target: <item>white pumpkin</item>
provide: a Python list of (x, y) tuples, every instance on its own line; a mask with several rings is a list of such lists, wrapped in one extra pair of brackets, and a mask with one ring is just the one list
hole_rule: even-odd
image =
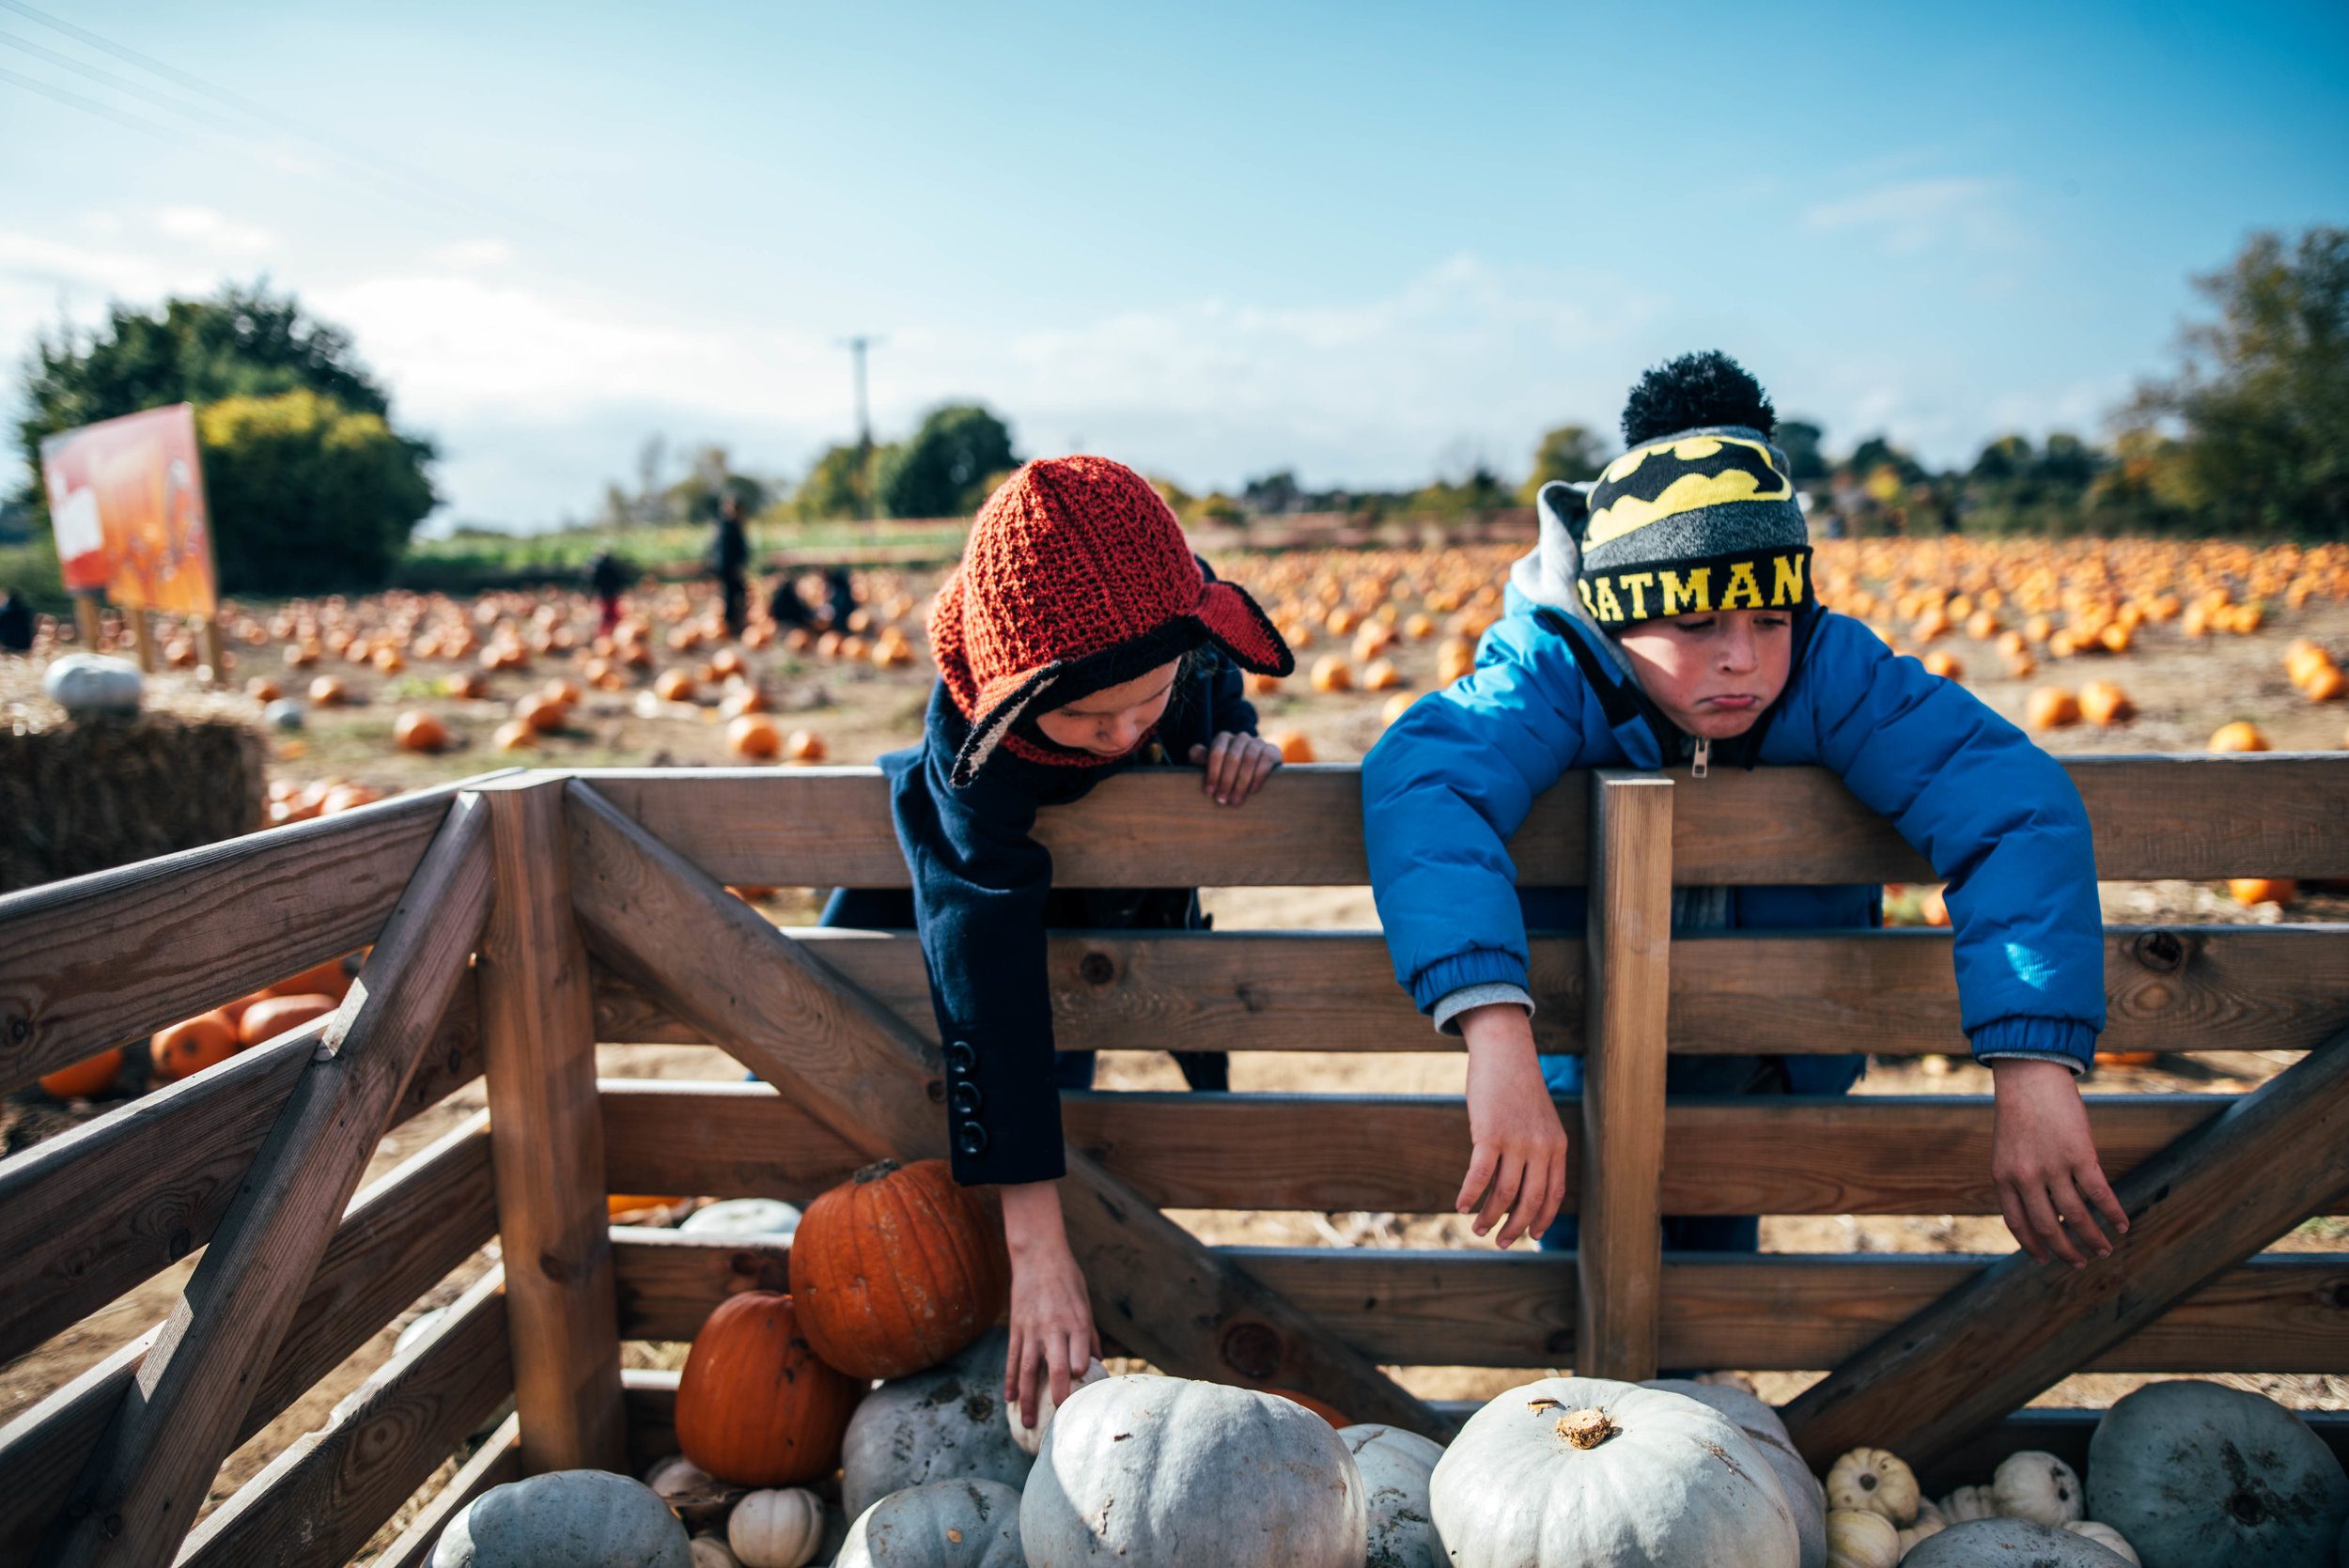
[(1551, 1377), (1504, 1393), (1475, 1413), (1449, 1446), (1431, 1476), (1431, 1514), (1454, 1568), (1674, 1568), (1734, 1562), (1744, 1568), (1797, 1568), (1801, 1546), (1793, 1511), (1767, 1461), (1736, 1425), (1718, 1411), (1682, 1394), (1602, 1379)]
[[(1041, 1410), (1034, 1427), (1025, 1425), (1017, 1398), (1004, 1404), (1005, 1419), (1010, 1428), (1015, 1445), (1032, 1458), (1039, 1452), (1045, 1433), (1050, 1423), (1055, 1408), (1047, 1380), (1041, 1394)], [(1091, 1360), (1074, 1387), (1079, 1388), (1097, 1382), (1109, 1375), (1103, 1364), (1097, 1358)]]
[(2008, 1456), (1996, 1469), (1991, 1486), (1991, 1499), (1997, 1515), (2020, 1519), (2058, 1529), (2085, 1515), (2083, 1490), (2077, 1473), (2061, 1458), (2041, 1451), (2021, 1451)]
[(1894, 1568), (1903, 1555), (1899, 1530), (1882, 1514), (1869, 1510), (1834, 1510), (1826, 1514), (1825, 1527), (1828, 1568)]
[(2141, 1560), (2126, 1540), (2113, 1527), (2097, 1521), (2082, 1520), (2069, 1523), (2063, 1527), (2066, 1530), (2095, 1542), (2125, 1559), (2131, 1564), (2141, 1565)]
[(876, 1502), (851, 1524), (833, 1568), (1025, 1568), (1019, 1527), (1021, 1495), (1010, 1487), (986, 1480), (956, 1480), (906, 1488)]
[(1800, 1545), (1800, 1568), (1823, 1568), (1827, 1554), (1825, 1522), (1827, 1508), (1825, 1490), (1798, 1453), (1776, 1410), (1745, 1385), (1697, 1380), (1657, 1379), (1641, 1386), (1681, 1393), (1715, 1409), (1735, 1422), (1756, 1446), (1771, 1467), (1796, 1519)]
[(90, 653), (70, 653), (54, 660), (43, 675), (43, 692), (73, 715), (87, 713), (135, 714), (140, 710), (144, 679), (138, 665), (127, 660)]
[(1368, 1516), (1368, 1568), (1445, 1568), (1445, 1555), (1435, 1536), (1429, 1500), (1430, 1474), (1443, 1453), (1442, 1446), (1418, 1434), (1380, 1424), (1359, 1424), (1340, 1429), (1338, 1435), (1353, 1456), (1364, 1488)]
[(723, 1483), (720, 1483), (680, 1453), (658, 1461), (645, 1475), (645, 1483), (666, 1500), (683, 1496), (723, 1489)]
[(985, 1479), (1021, 1488), (1034, 1460), (1019, 1447), (1003, 1414), (1002, 1384), (1009, 1334), (999, 1327), (956, 1356), (927, 1371), (884, 1382), (860, 1404), (847, 1429), (842, 1449), (842, 1506), (851, 1520), (891, 1493), (926, 1483), (958, 1479)]
[(692, 1568), (745, 1568), (730, 1549), (725, 1539), (712, 1532), (692, 1536), (690, 1542)]
[(1910, 1467), (1888, 1450), (1859, 1447), (1836, 1460), (1825, 1482), (1828, 1508), (1875, 1513), (1901, 1528), (1914, 1522), (1921, 1499), (1920, 1488)]
[(1939, 1507), (1948, 1523), (1952, 1525), (1999, 1516), (1988, 1485), (1969, 1485), (1957, 1488), (1942, 1499)]
[(2015, 1518), (1999, 1517), (1959, 1523), (1920, 1543), (1902, 1564), (1902, 1568), (2124, 1568), (2129, 1560), (2079, 1534)]
[(727, 1544), (745, 1568), (801, 1568), (815, 1559), (824, 1531), (825, 1511), (821, 1498), (808, 1489), (793, 1487), (753, 1491), (737, 1504), (727, 1520)]
[(2349, 1479), (2326, 1444), (2293, 1413), (2260, 1394), (2195, 1379), (2146, 1384), (2115, 1404), (2103, 1417), (2090, 1444), (2088, 1514), (2117, 1529), (2154, 1568), (2248, 1568), (2253, 1564), (2318, 1564), (2337, 1544), (2349, 1512)]
[(788, 1237), (795, 1234), (801, 1211), (790, 1204), (774, 1199), (752, 1198), (720, 1201), (694, 1211), (678, 1225), (680, 1231), (698, 1234)]
[(1936, 1518), (1928, 1521), (1921, 1514), (1916, 1525), (1903, 1529), (1898, 1533), (1899, 1549), (1903, 1560), (1916, 1547), (1918, 1544), (1948, 1528), (1945, 1521)]
[(432, 1568), (694, 1568), (687, 1529), (651, 1488), (628, 1477), (590, 1469), (551, 1472), (490, 1488), (474, 1500), (450, 1522), (435, 1546)]
[(1112, 1376), (1074, 1392), (1056, 1414), (1023, 1495), (1019, 1523), (1028, 1568), (1075, 1568), (1114, 1560), (1119, 1568), (1362, 1568), (1367, 1551), (1367, 1511), (1361, 1477), (1346, 1445), (1324, 1420), (1286, 1399), (1244, 1389), (1151, 1375)]

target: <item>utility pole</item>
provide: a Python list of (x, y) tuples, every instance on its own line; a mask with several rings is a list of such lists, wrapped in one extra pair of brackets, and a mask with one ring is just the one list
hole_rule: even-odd
[(871, 489), (871, 462), (874, 446), (869, 418), (866, 359), (868, 348), (880, 345), (885, 339), (867, 334), (861, 334), (839, 340), (852, 354), (854, 398), (857, 424), (859, 461), (857, 493), (860, 520), (870, 519), (873, 514)]

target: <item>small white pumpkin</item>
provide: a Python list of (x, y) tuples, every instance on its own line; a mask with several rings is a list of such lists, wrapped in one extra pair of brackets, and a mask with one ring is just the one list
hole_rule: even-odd
[(825, 1512), (821, 1499), (813, 1491), (797, 1487), (756, 1490), (740, 1499), (727, 1519), (727, 1545), (745, 1568), (801, 1568), (815, 1558), (824, 1530)]
[(1901, 1568), (2124, 1568), (2129, 1560), (2081, 1535), (2007, 1516), (1959, 1523), (1920, 1543), (1903, 1563)]
[(1025, 1568), (1019, 1524), (1022, 1502), (1020, 1493), (997, 1482), (964, 1479), (930, 1483), (901, 1490), (874, 1503), (851, 1524), (833, 1568)]
[(1948, 1523), (1953, 1525), (1999, 1516), (1991, 1493), (1991, 1488), (1985, 1485), (1968, 1485), (1956, 1488), (1942, 1500), (1939, 1507)]
[(1500, 1395), (1470, 1418), (1430, 1477), (1431, 1514), (1454, 1568), (1520, 1568), (1526, 1564), (1606, 1568), (1735, 1563), (1742, 1568), (1797, 1568), (1801, 1546), (1794, 1514), (1777, 1478), (1754, 1443), (1720, 1412), (1684, 1395), (1600, 1378), (1547, 1378)]
[(690, 1542), (692, 1568), (745, 1568), (730, 1549), (724, 1538), (710, 1532), (693, 1536)]
[[(1005, 1404), (1005, 1416), (1015, 1445), (1033, 1459), (1038, 1452), (1056, 1408), (1047, 1381), (1041, 1395), (1041, 1411), (1034, 1428), (1025, 1425), (1017, 1398)], [(1071, 1390), (1097, 1382), (1109, 1375), (1101, 1362), (1097, 1358), (1089, 1361), (1087, 1367)]]
[(1364, 1488), (1368, 1516), (1368, 1568), (1446, 1568), (1445, 1554), (1433, 1528), (1429, 1492), (1432, 1470), (1443, 1454), (1442, 1446), (1418, 1434), (1382, 1424), (1359, 1424), (1340, 1429), (1338, 1435), (1354, 1457)]
[(1928, 1498), (1921, 1498), (1914, 1525), (1921, 1528), (1930, 1525), (1935, 1529), (1945, 1528), (1951, 1522), (1937, 1504)]
[(2021, 1451), (2008, 1456), (1996, 1469), (1991, 1486), (1991, 1499), (1997, 1515), (2022, 1519), (2053, 1529), (2084, 1517), (2083, 1490), (2077, 1473), (2061, 1458), (2042, 1451)]
[(1707, 1378), (1740, 1377), (1739, 1381), (1657, 1379), (1641, 1386), (1680, 1393), (1710, 1406), (1731, 1420), (1753, 1442), (1769, 1464), (1795, 1515), (1798, 1532), (1801, 1568), (1823, 1568), (1826, 1559), (1825, 1518), (1827, 1504), (1824, 1488), (1799, 1454), (1776, 1410), (1758, 1396), (1738, 1374), (1715, 1374)]
[(2141, 1560), (2135, 1550), (2117, 1529), (2108, 1525), (2097, 1521), (2083, 1520), (2070, 1522), (2063, 1527), (2066, 1530), (2095, 1542), (2123, 1557), (2130, 1563), (2141, 1567)]
[(628, 1477), (592, 1470), (554, 1471), (490, 1488), (467, 1505), (449, 1524), (434, 1547), (432, 1568), (692, 1568), (692, 1555), (686, 1529), (651, 1487)]
[(657, 1462), (645, 1475), (645, 1483), (665, 1499), (672, 1500), (681, 1496), (721, 1489), (723, 1485), (681, 1454), (675, 1454)]
[(788, 1237), (796, 1232), (801, 1211), (790, 1204), (774, 1199), (754, 1198), (720, 1201), (695, 1211), (679, 1224), (679, 1231), (698, 1234)]
[(1914, 1526), (1903, 1529), (1898, 1533), (1899, 1549), (1903, 1560), (1922, 1541), (1948, 1528), (1945, 1521), (1936, 1518), (1929, 1520), (1921, 1514), (1919, 1521)]
[(1835, 1510), (1826, 1514), (1825, 1526), (1828, 1568), (1895, 1568), (1903, 1554), (1900, 1532), (1884, 1515), (1870, 1510)]
[(144, 678), (137, 664), (120, 658), (88, 653), (70, 653), (54, 660), (43, 675), (43, 692), (73, 715), (102, 713), (136, 714), (140, 710)]
[(1828, 1508), (1878, 1514), (1898, 1528), (1914, 1522), (1921, 1498), (1920, 1487), (1910, 1467), (1888, 1450), (1861, 1447), (1845, 1453), (1833, 1464), (1825, 1483)]
[(1021, 1488), (1034, 1460), (1019, 1447), (1003, 1415), (1003, 1379), (1009, 1333), (999, 1327), (936, 1368), (884, 1382), (860, 1404), (847, 1429), (842, 1447), (842, 1506), (851, 1520), (891, 1493), (926, 1483), (958, 1479), (985, 1479)]

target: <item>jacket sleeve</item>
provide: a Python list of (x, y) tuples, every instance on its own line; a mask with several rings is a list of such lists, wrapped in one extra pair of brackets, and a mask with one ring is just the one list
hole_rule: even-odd
[(1414, 704), (1391, 725), (1362, 765), (1364, 831), (1373, 889), (1397, 978), (1423, 1013), (1464, 986), (1528, 986), (1528, 947), (1508, 844), (1539, 794), (1604, 748), (1610, 738), (1602, 714), (1565, 646), (1523, 616), (1512, 616), (1495, 626), (1480, 648), (1478, 668), (1453, 686)]
[(933, 738), (918, 764), (897, 777), (892, 796), (896, 830), (912, 876), (917, 926), (947, 1069), (948, 1141), (954, 1176), (963, 1185), (1019, 1184), (1057, 1178), (1066, 1173), (1059, 1098), (1051, 1072), (1055, 1048), (1048, 983), (1044, 914), (1053, 875), (1050, 852), (1032, 838), (1036, 807), (1032, 798), (984, 772), (966, 790), (954, 790), (945, 780), (941, 749)]
[(1895, 658), (1872, 632), (1846, 617), (1824, 614), (1795, 696), (1812, 730), (1819, 761), (1838, 772), (1858, 799), (1888, 818), (1947, 882), (1962, 1024), (1979, 1058), (2034, 1055), (2086, 1067), (2105, 1021), (2103, 936), (2090, 824), (2077, 790), (2057, 761), (1960, 686), (1926, 673), (1916, 660)]

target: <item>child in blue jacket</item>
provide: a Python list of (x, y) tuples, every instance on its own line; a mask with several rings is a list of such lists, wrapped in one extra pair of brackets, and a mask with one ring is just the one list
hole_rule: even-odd
[[(1242, 805), (1280, 764), (1279, 751), (1255, 736), (1256, 714), (1241, 694), (1240, 668), (1279, 675), (1294, 670), (1291, 652), (1254, 601), (1191, 555), (1176, 520), (1139, 474), (1102, 458), (1074, 457), (1026, 464), (979, 511), (961, 564), (940, 593), (929, 625), (938, 672), (921, 745), (880, 757), (911, 890), (839, 890), (825, 909), (825, 924), (918, 928), (945, 1061), (948, 1145), (957, 1181), (999, 1187), (1013, 1274), (1005, 1389), (1033, 1424), (1041, 1380), (1059, 1403), (1099, 1348), (1085, 1283), (1065, 1234), (1055, 1183), (1066, 1172), (1058, 1090), (1091, 1083), (1091, 1055), (1055, 1052), (1045, 952), (1048, 928), (1198, 927), (1197, 890), (1055, 889), (1050, 853), (1032, 836), (1039, 808), (1076, 801), (1106, 777), (1142, 762), (1189, 762), (1204, 768), (1202, 789), (1222, 805)], [(1193, 1089), (1225, 1089), (1226, 1058), (1217, 1053), (1177, 1053)]]
[[(2006, 1221), (2027, 1252), (2085, 1265), (2077, 1239), (2101, 1257), (2110, 1247), (2088, 1215), (2127, 1228), (2099, 1166), (2073, 1078), (2088, 1067), (2104, 1017), (2102, 931), (2089, 825), (2078, 794), (2060, 766), (1962, 688), (1892, 654), (1867, 627), (1820, 608), (1811, 587), (1807, 531), (1763, 389), (1724, 354), (1688, 355), (1645, 375), (1624, 411), (1625, 452), (1584, 494), (1561, 483), (1541, 491), (1541, 544), (1513, 573), (1505, 617), (1485, 635), (1472, 674), (1406, 711), (1364, 762), (1363, 802), (1373, 887), (1398, 979), (1440, 1031), (1464, 1036), (1473, 1152), (1457, 1205), (1503, 1246), (1550, 1228), (1563, 1192), (1566, 1142), (1531, 1033), (1527, 924), (1580, 925), (1579, 890), (1518, 890), (1506, 845), (1537, 797), (1571, 768), (1691, 767), (1693, 789), (1715, 766), (1823, 765), (1901, 831), (1947, 881), (1963, 1026), (1997, 1084), (1993, 1171)], [(1675, 888), (1674, 930), (1873, 924), (1877, 889)], [(1859, 1058), (1674, 1058), (1669, 1087), (1684, 1092), (1842, 1092), (1857, 1075)], [(1728, 1221), (1669, 1238), (1673, 1246), (1752, 1247), (1751, 1221)], [(1579, 1060), (1559, 1059), (1556, 1087), (1579, 1088)]]

